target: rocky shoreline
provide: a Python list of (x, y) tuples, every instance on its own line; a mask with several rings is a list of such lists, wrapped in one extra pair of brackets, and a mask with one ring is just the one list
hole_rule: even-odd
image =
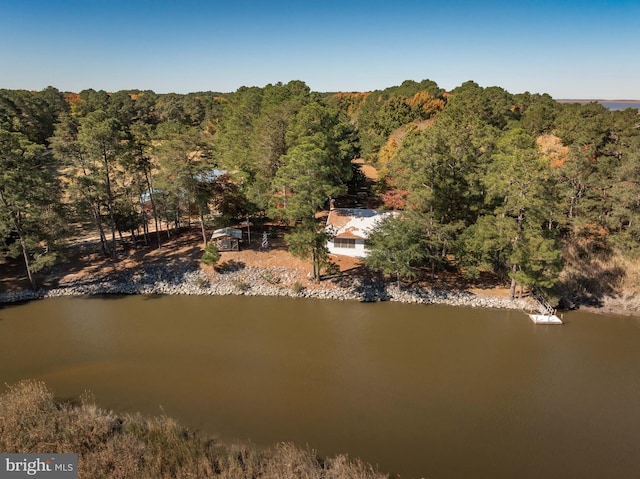
[(399, 288), (393, 283), (356, 277), (338, 277), (307, 287), (300, 286), (305, 278), (300, 271), (284, 267), (260, 268), (250, 267), (208, 275), (203, 270), (180, 267), (163, 267), (155, 266), (139, 270), (123, 272), (63, 283), (57, 287), (43, 288), (36, 291), (26, 290), (0, 293), (0, 303), (10, 303), (62, 296), (121, 295), (195, 295), (204, 296), (235, 295), (347, 300), (366, 302), (393, 301), (406, 303), (433, 304), (501, 309), (531, 310), (531, 304), (524, 300), (514, 300), (473, 294), (469, 292), (408, 287)]

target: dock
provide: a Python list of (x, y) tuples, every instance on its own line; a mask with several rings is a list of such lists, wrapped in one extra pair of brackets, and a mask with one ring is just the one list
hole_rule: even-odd
[(539, 290), (535, 287), (532, 287), (531, 294), (532, 298), (535, 299), (539, 306), (540, 314), (529, 314), (530, 319), (536, 324), (559, 325), (563, 324), (562, 320), (556, 315), (556, 309), (552, 307)]
[(536, 324), (560, 325), (564, 323), (562, 321), (558, 316), (554, 314), (529, 314), (530, 319)]

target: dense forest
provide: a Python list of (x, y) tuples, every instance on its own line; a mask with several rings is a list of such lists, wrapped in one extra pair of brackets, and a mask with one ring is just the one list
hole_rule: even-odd
[[(549, 291), (570, 291), (574, 302), (615, 291), (616, 279), (625, 275), (620, 261), (634, 261), (640, 249), (640, 117), (636, 108), (613, 112), (598, 104), (560, 104), (546, 94), (512, 94), (499, 87), (484, 88), (470, 81), (448, 92), (429, 79), (371, 92), (317, 93), (300, 80), (260, 87), (243, 87), (232, 93), (157, 94), (151, 91), (103, 91), (61, 92), (51, 87), (42, 91), (0, 90), (0, 257), (22, 258), (32, 287), (38, 286), (34, 274), (53, 265), (75, 224), (90, 224), (105, 256), (119, 260), (122, 241), (149, 242), (195, 221), (200, 225), (205, 246), (209, 228), (232, 225), (248, 217), (274, 220), (290, 226), (286, 241), (292, 253), (312, 260), (316, 277), (327, 263), (326, 230), (316, 216), (333, 198), (338, 206), (364, 206), (405, 211), (380, 225), (371, 236), (367, 267), (405, 279), (452, 270), (473, 277), (488, 271), (510, 282), (513, 295), (519, 286), (536, 286)], [(379, 177), (365, 198), (354, 194), (366, 184), (355, 158), (377, 168)]]

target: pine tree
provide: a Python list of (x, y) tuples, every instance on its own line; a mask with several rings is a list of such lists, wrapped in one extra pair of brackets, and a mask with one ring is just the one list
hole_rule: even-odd
[(63, 230), (60, 206), (60, 185), (55, 175), (51, 155), (45, 154), (44, 147), (32, 142), (23, 134), (0, 130), (0, 243), (4, 243), (7, 254), (14, 257), (22, 255), (27, 275), (33, 289), (38, 288), (34, 274), (43, 268), (52, 265), (56, 257), (56, 242), (62, 238)]

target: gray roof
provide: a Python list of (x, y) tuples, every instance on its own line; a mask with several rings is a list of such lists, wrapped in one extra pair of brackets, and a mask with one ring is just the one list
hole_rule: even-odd
[(214, 231), (211, 237), (212, 241), (213, 240), (224, 237), (231, 237), (242, 240), (242, 230), (234, 228), (226, 227), (227, 228), (222, 228)]
[(194, 179), (199, 182), (209, 183), (213, 183), (221, 176), (228, 174), (226, 170), (211, 169), (213, 170), (207, 170), (200, 173), (194, 175)]

